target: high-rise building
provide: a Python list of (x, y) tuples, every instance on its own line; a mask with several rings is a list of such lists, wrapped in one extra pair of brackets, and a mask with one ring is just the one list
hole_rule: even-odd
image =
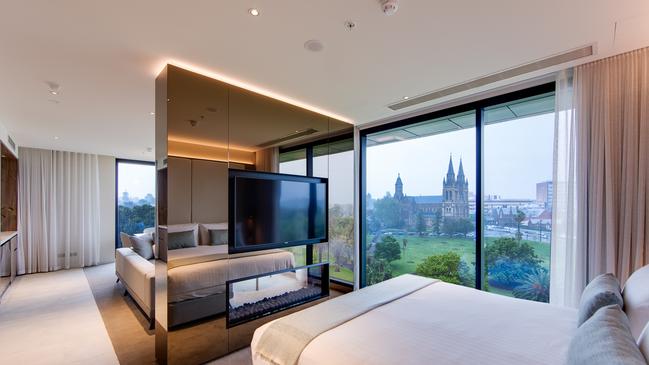
[(550, 209), (552, 207), (553, 193), (553, 181), (545, 181), (536, 184), (536, 198), (537, 202), (542, 203), (546, 209)]

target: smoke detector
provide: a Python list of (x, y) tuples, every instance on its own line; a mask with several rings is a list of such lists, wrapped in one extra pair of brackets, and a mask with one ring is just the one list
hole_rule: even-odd
[(396, 13), (398, 9), (398, 0), (381, 0), (382, 11), (388, 16), (392, 15)]

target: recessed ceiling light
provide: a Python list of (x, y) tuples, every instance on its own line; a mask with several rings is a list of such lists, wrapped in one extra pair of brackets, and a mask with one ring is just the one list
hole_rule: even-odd
[(317, 40), (313, 39), (315, 40), (309, 40), (304, 43), (304, 48), (308, 50), (309, 51), (316, 52), (320, 52), (324, 47), (324, 46), (321, 41)]
[(153, 116), (155, 115), (155, 112), (150, 112), (150, 115)]
[(260, 11), (256, 8), (251, 8), (247, 11), (253, 16), (258, 16), (260, 15)]
[(52, 90), (49, 92), (53, 95), (58, 95), (58, 92), (53, 90)]
[(408, 100), (409, 98), (409, 96), (404, 96), (403, 98), (404, 100)]
[(58, 136), (54, 136), (54, 140), (59, 140), (59, 137)]

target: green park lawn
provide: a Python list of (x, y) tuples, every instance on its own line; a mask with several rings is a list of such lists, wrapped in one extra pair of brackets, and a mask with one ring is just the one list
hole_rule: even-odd
[[(450, 251), (459, 254), (462, 259), (471, 266), (475, 265), (475, 243), (472, 239), (460, 238), (438, 237), (398, 236), (394, 236), (401, 245), (403, 245), (403, 239), (407, 239), (407, 245), (405, 250), (402, 249), (401, 259), (391, 262), (394, 277), (402, 274), (415, 272), (416, 266), (429, 256), (434, 255), (443, 254)], [(524, 240), (532, 246), (539, 258), (543, 260), (545, 266), (549, 266), (550, 256), (550, 244)], [(487, 244), (498, 238), (487, 237)]]
[[(353, 271), (341, 266), (337, 272), (335, 257), (333, 255), (329, 255), (330, 269), (330, 277), (336, 279), (354, 283), (354, 275)], [(293, 252), (295, 259), (295, 263), (296, 267), (302, 266), (306, 265), (305, 249), (302, 247), (291, 247), (286, 250)], [(315, 261), (318, 261), (317, 254), (317, 250), (315, 251), (316, 256)]]

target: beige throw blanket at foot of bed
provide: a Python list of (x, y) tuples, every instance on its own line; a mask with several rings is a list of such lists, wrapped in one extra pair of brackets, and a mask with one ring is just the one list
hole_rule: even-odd
[(257, 354), (272, 364), (283, 365), (295, 365), (302, 352), (311, 341), (319, 335), (375, 308), (410, 294), (439, 280), (406, 274), (333, 299), (279, 319), (269, 325), (259, 340), (256, 349)]

